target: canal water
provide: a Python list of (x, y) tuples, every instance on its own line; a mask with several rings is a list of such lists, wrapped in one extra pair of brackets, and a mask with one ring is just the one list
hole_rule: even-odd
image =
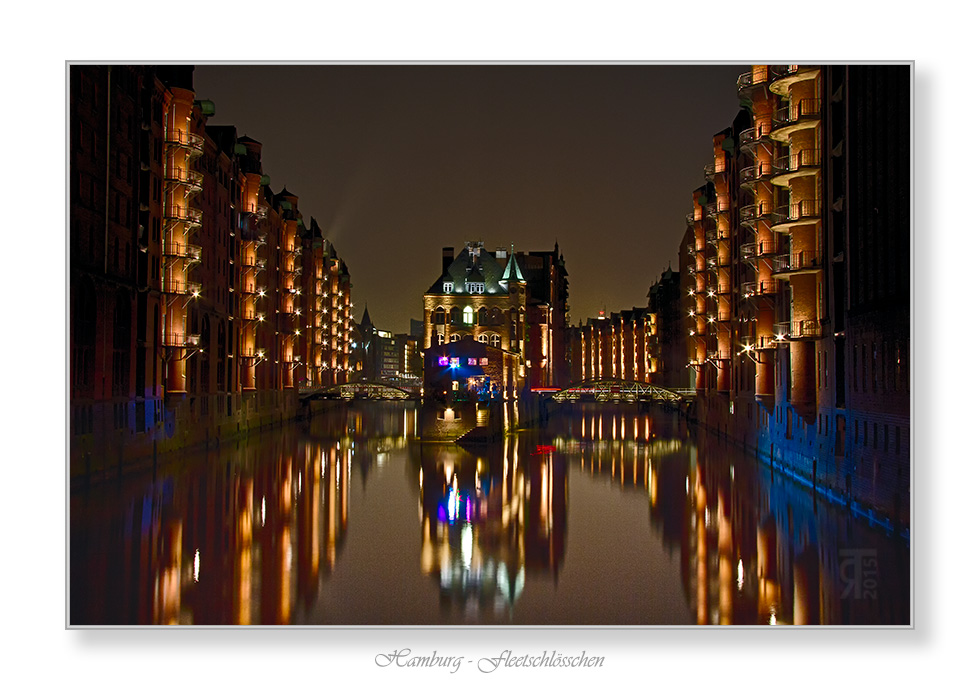
[(218, 448), (148, 465), (110, 482), (73, 488), (70, 498), (70, 624), (75, 625), (195, 624), (200, 625), (658, 625), (909, 624), (910, 554), (908, 541), (875, 530), (843, 509), (814, 497), (812, 491), (714, 437), (692, 431), (674, 414), (628, 407), (571, 406), (540, 429), (521, 431), (489, 447), (424, 444), (414, 438), (422, 417), (412, 403), (337, 404), (309, 421)]

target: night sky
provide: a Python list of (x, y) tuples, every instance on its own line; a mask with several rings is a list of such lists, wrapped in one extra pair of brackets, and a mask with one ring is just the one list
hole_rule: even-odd
[(366, 303), (376, 327), (407, 333), (410, 318), (421, 319), (422, 295), (441, 274), (441, 248), (452, 245), (458, 252), (467, 240), (483, 240), (488, 248), (515, 246), (516, 250), (550, 250), (558, 241), (569, 273), (571, 321), (645, 304), (649, 286), (669, 264), (677, 270), (677, 253), (694, 189), (704, 184), (703, 168), (712, 158), (712, 136), (730, 125), (738, 110), (736, 79), (747, 65), (394, 65), (198, 65), (194, 75), (197, 98), (213, 100), (217, 111), (210, 124), (229, 124), (263, 144), (263, 167), (276, 193), (284, 187), (298, 196), (305, 221), (315, 218), (347, 263), (352, 276), (355, 319), (360, 320)]

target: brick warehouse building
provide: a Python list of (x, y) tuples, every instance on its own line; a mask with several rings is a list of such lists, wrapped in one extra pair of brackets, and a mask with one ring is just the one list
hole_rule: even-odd
[(694, 191), (688, 231), (681, 246), (682, 298), (687, 300), (688, 354), (698, 396), (699, 421), (786, 466), (808, 482), (873, 510), (876, 517), (908, 525), (910, 470), (910, 66), (850, 66), (758, 65), (740, 78), (737, 87), (743, 108), (731, 126), (713, 137), (712, 161), (705, 169), (706, 184)]
[(70, 69), (70, 328), (70, 459), (72, 476), (96, 472), (144, 456), (209, 441), (276, 422), (296, 403), (295, 388), (302, 383), (332, 384), (347, 381), (350, 334), (350, 278), (345, 265), (313, 222), (306, 229), (295, 196), (284, 189), (276, 195), (261, 167), (261, 144), (236, 133), (234, 127), (208, 125), (215, 105), (194, 95), (191, 67), (111, 66), (79, 65)]

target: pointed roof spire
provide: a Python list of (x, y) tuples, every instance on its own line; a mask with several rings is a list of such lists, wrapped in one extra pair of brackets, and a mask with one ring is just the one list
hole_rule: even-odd
[(364, 313), (360, 324), (359, 325), (363, 328), (374, 328), (373, 323), (370, 318), (367, 306), (365, 305)]
[(525, 280), (516, 259), (514, 252), (514, 247), (512, 242), (511, 249), (511, 254), (505, 267), (501, 282), (519, 281), (524, 282)]

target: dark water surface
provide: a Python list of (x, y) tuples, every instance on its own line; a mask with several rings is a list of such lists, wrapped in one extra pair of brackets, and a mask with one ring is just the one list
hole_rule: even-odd
[(70, 497), (70, 622), (74, 625), (186, 624), (417, 625), (479, 624), (510, 625), (909, 624), (909, 543), (872, 529), (840, 508), (814, 498), (810, 490), (712, 437), (690, 434), (674, 415), (632, 409), (573, 407), (540, 430), (523, 432), (483, 449), (418, 443), (413, 437), (420, 417), (413, 404), (367, 403), (337, 406), (305, 426), (291, 426), (215, 450), (197, 452), (113, 482), (75, 490)]

